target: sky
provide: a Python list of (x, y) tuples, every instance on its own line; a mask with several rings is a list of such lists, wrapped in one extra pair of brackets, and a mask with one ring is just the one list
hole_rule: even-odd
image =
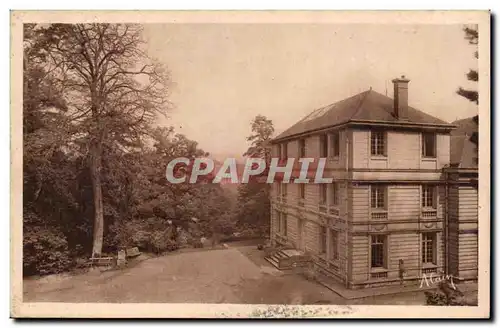
[(240, 157), (248, 147), (246, 138), (250, 133), (250, 122), (258, 114), (264, 115), (273, 121), (277, 135), (314, 110), (371, 88), (378, 92), (392, 97), (392, 78), (404, 75), (411, 80), (409, 86), (409, 102), (411, 106), (449, 122), (477, 114), (477, 106), (455, 93), (458, 87), (476, 87), (464, 76), (470, 68), (477, 68), (477, 62), (472, 53), (477, 49), (465, 40), (461, 25), (324, 24), (156, 24), (146, 25), (144, 33), (149, 54), (165, 64), (171, 73), (172, 87), (170, 98), (174, 106), (168, 118), (159, 120), (158, 125), (174, 126), (177, 131), (198, 142), (201, 148), (218, 158), (229, 156)]

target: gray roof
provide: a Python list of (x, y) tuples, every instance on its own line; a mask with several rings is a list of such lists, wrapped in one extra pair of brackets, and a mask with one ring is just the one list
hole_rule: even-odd
[(366, 91), (314, 111), (310, 114), (276, 137), (274, 141), (285, 138), (350, 122), (363, 121), (375, 121), (380, 123), (434, 125), (443, 126), (453, 128), (451, 124), (432, 116), (412, 107), (408, 106), (408, 120), (403, 122), (394, 116), (393, 111), (393, 106), (394, 102), (392, 98), (385, 96), (370, 89)]
[(478, 166), (477, 157), (478, 159), (477, 146), (469, 140), (473, 132), (478, 132), (478, 125), (474, 122), (473, 117), (469, 117), (469, 118), (458, 120), (452, 123), (458, 127), (451, 132), (450, 147), (450, 165), (461, 168), (477, 168)]

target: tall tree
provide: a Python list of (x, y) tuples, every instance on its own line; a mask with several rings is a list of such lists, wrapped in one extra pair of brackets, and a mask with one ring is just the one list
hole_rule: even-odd
[[(246, 225), (257, 229), (261, 235), (266, 235), (269, 231), (270, 205), (270, 187), (268, 183), (250, 180), (249, 183), (241, 185), (238, 190), (238, 200), (239, 204), (238, 223), (241, 225)], [(261, 115), (257, 115), (251, 123), (251, 134), (246, 140), (250, 142), (250, 146), (243, 156), (264, 159), (268, 166), (271, 158), (271, 150), (270, 143), (274, 130), (272, 121)]]
[[(456, 93), (474, 103), (478, 104), (478, 91), (474, 90), (466, 89), (460, 86)], [(478, 43), (478, 32), (477, 28), (470, 27), (466, 27), (463, 29), (465, 34), (465, 39), (468, 40), (469, 44), (473, 45), (477, 47)], [(478, 74), (477, 70), (470, 69), (466, 76), (469, 81), (478, 82)], [(474, 131), (470, 137), (470, 139), (473, 143), (477, 145), (479, 140), (478, 137), (478, 132)], [(473, 119), (476, 124), (478, 124), (479, 115), (474, 115)], [(478, 52), (477, 49), (474, 53), (475, 58), (478, 59)]]
[(168, 108), (169, 77), (164, 67), (150, 58), (145, 51), (140, 26), (132, 24), (95, 24), (55, 24), (39, 29), (41, 47), (45, 51), (47, 68), (65, 94), (68, 109), (66, 114), (73, 124), (71, 132), (72, 140), (79, 143), (88, 162), (92, 184), (94, 212), (93, 244), (92, 255), (97, 257), (102, 253), (104, 228), (104, 212), (102, 188), (102, 173), (103, 151), (106, 146), (124, 151), (140, 146), (144, 135), (148, 133), (148, 128), (158, 114), (164, 114)]
[(270, 142), (274, 131), (273, 122), (266, 117), (262, 115), (257, 115), (251, 123), (251, 127), (252, 133), (247, 139), (251, 144), (247, 151), (242, 155), (245, 156), (265, 159), (267, 164), (269, 163), (271, 154)]

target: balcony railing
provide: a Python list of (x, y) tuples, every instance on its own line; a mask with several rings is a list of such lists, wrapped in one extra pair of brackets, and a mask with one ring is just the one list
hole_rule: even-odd
[(376, 220), (383, 220), (388, 218), (388, 213), (386, 212), (372, 212), (371, 215), (371, 219)]
[(428, 268), (422, 268), (422, 274), (438, 273), (437, 272), (437, 268), (435, 267), (430, 267)]
[(381, 272), (372, 272), (370, 276), (371, 276), (372, 279), (383, 279), (388, 277), (388, 275), (387, 271), (383, 271)]
[(437, 216), (437, 210), (435, 209), (423, 209), (422, 212), (422, 217), (425, 218), (433, 218)]

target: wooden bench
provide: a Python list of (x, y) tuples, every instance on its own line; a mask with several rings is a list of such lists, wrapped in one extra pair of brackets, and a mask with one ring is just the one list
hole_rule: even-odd
[(85, 265), (90, 267), (93, 266), (110, 266), (114, 264), (114, 258), (112, 257), (93, 257), (89, 259), (89, 260)]

